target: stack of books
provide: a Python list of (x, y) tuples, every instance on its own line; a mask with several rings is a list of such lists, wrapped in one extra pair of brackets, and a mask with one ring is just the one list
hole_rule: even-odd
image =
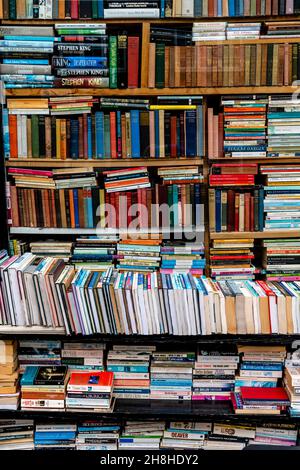
[[(268, 117), (268, 142), (267, 151), (269, 157), (300, 157), (300, 146), (298, 136), (300, 117), (300, 101), (298, 96), (290, 95), (273, 95), (269, 97), (267, 119)], [(297, 76), (293, 72), (293, 80), (297, 80)], [(293, 44), (293, 47), (299, 45)]]
[(0, 419), (0, 433), (1, 437), (0, 446), (0, 450), (34, 450), (34, 420), (16, 419)]
[(222, 97), (224, 128), (224, 154), (226, 157), (239, 158), (260, 158), (266, 156), (266, 132), (267, 98), (254, 96), (250, 97), (244, 97), (240, 96), (234, 97)]
[(31, 410), (64, 411), (65, 407), (65, 391), (68, 378), (67, 366), (27, 366), (21, 379), (21, 410)]
[(57, 366), (61, 365), (61, 340), (44, 340), (40, 339), (24, 340), (19, 340), (18, 357), (20, 368), (20, 373), (24, 372), (25, 368), (28, 366)]
[(205, 351), (199, 350), (198, 353), (193, 372), (193, 400), (230, 400), (231, 393), (234, 389), (235, 379), (235, 372), (238, 366), (239, 360), (239, 356), (233, 353), (227, 352), (222, 353), (215, 351)]
[(292, 446), (296, 446), (298, 438), (298, 430), (294, 424), (282, 423), (278, 424), (274, 423), (267, 423), (260, 426), (256, 426), (255, 434), (255, 438), (249, 441), (249, 444), (253, 445)]
[(119, 438), (119, 450), (126, 449), (147, 450), (151, 450), (160, 449), (161, 441), (163, 434), (165, 426), (165, 422), (155, 421), (144, 421), (140, 422), (134, 421), (127, 421), (125, 425), (122, 433)]
[(67, 385), (66, 406), (67, 409), (73, 411), (91, 411), (107, 413), (111, 413), (114, 407), (113, 392), (113, 386), (114, 378), (112, 372), (95, 371), (83, 372), (74, 371), (70, 373), (70, 377)]
[(48, 88), (53, 87), (54, 78), (51, 73), (51, 67), (49, 57), (53, 52), (54, 43), (58, 40), (54, 36), (54, 32), (52, 26), (48, 27), (40, 26), (32, 28), (31, 26), (1, 26), (1, 33), (2, 39), (0, 43), (0, 52), (2, 56), (2, 62), (0, 66), (0, 78), (6, 88)]
[(76, 450), (86, 451), (89, 450), (105, 450), (105, 451), (118, 449), (118, 442), (120, 429), (120, 425), (113, 423), (110, 424), (106, 422), (89, 420), (78, 423), (78, 432), (76, 438)]
[(16, 410), (19, 405), (19, 386), (18, 382), (19, 376), (18, 364), (17, 347), (17, 342), (13, 340), (2, 340), (0, 346), (0, 409), (11, 410)]
[(266, 278), (270, 281), (300, 281), (300, 239), (292, 239), (267, 239), (263, 240), (263, 246), (265, 249), (263, 260), (263, 266), (266, 272)]
[(153, 238), (145, 239), (134, 239), (121, 239), (118, 244), (117, 247), (118, 258), (117, 267), (119, 271), (125, 271), (129, 270), (148, 273), (155, 271), (160, 267), (161, 255), (160, 257), (161, 246), (161, 240)]
[(206, 22), (194, 22), (192, 30), (192, 39), (194, 42), (203, 41), (222, 41), (226, 40), (226, 36), (227, 22), (214, 22), (210, 23)]
[[(71, 261), (77, 269), (83, 268), (91, 270), (101, 271), (105, 271), (113, 265), (116, 258), (116, 249), (118, 238), (113, 236), (95, 237), (85, 237), (83, 236), (76, 239), (72, 256)], [(91, 288), (97, 285), (97, 277), (95, 276), (91, 280)]]
[(191, 352), (180, 352), (176, 353), (172, 352), (154, 352), (152, 356), (150, 372), (151, 371), (150, 399), (179, 400), (191, 400), (192, 392), (193, 367), (195, 359), (195, 353)]
[(39, 256), (48, 256), (63, 259), (68, 262), (72, 254), (73, 248), (73, 242), (53, 240), (44, 240), (46, 241), (30, 242), (30, 250), (32, 254)]
[(106, 24), (74, 23), (60, 23), (55, 25), (55, 29), (61, 41), (54, 45), (54, 54), (52, 58), (52, 68), (56, 77), (54, 82), (56, 87), (79, 87), (86, 88), (90, 87), (95, 88), (99, 87), (104, 88), (109, 88), (108, 40), (106, 32)]
[(290, 404), (289, 398), (284, 388), (282, 387), (240, 387), (240, 393), (232, 393), (232, 401), (235, 413), (247, 415), (248, 414), (279, 415), (283, 412), (285, 412)]
[(201, 422), (199, 428), (198, 430), (198, 423), (195, 423), (195, 428), (191, 429), (180, 426), (181, 423), (178, 423), (178, 428), (176, 423), (171, 423), (170, 427), (164, 430), (162, 439), (161, 444), (161, 449), (199, 449), (203, 447), (206, 433), (201, 430)]
[(67, 366), (69, 371), (81, 371), (79, 370), (88, 371), (92, 370), (99, 371), (104, 370), (104, 356), (105, 344), (97, 342), (64, 342), (63, 347), (61, 351), (61, 364)]
[(103, 172), (105, 176), (104, 183), (105, 188), (107, 192), (131, 191), (135, 189), (144, 188), (150, 187), (149, 176), (148, 172), (147, 167), (137, 167), (128, 169), (112, 170)]
[(243, 346), (238, 346), (238, 352), (241, 356), (241, 360), (238, 373), (235, 379), (235, 391), (239, 392), (241, 387), (258, 387), (273, 388), (277, 386), (279, 379), (282, 379), (285, 359), (286, 355), (286, 348), (283, 346), (254, 346), (247, 345)]
[(77, 424), (59, 424), (51, 423), (49, 424), (37, 424), (35, 429), (34, 440), (34, 445), (36, 450), (75, 450), (75, 443), (77, 428)]
[(113, 0), (104, 0), (104, 18), (110, 19), (111, 18), (160, 18), (160, 1), (148, 1), (148, 0), (140, 2), (138, 1), (129, 2), (126, 0), (118, 0), (117, 2)]
[(227, 25), (226, 32), (226, 36), (228, 40), (235, 39), (239, 40), (242, 39), (260, 39), (261, 23), (228, 23)]
[[(221, 240), (213, 240), (210, 250), (210, 276), (220, 282), (221, 289), (223, 290), (224, 283), (220, 281), (233, 280), (250, 280), (254, 279), (255, 268), (251, 265), (254, 258), (253, 250), (254, 244), (254, 239), (223, 239)], [(226, 292), (222, 292), (225, 296)]]
[[(300, 226), (300, 211), (299, 207), (300, 195), (300, 165), (280, 165), (261, 166), (260, 171), (262, 175), (265, 175), (266, 182), (265, 189), (265, 195), (263, 203), (265, 216), (264, 229), (269, 230), (298, 229)], [(291, 264), (290, 267), (297, 268)]]
[[(206, 262), (204, 255), (204, 246), (202, 242), (198, 243), (172, 242), (164, 242), (161, 248), (161, 265), (160, 272), (164, 274), (169, 274), (174, 273), (185, 274), (189, 273), (194, 276), (199, 276), (203, 275)], [(189, 285), (190, 281), (188, 277), (184, 275), (184, 281)]]
[(107, 370), (114, 374), (114, 389), (113, 393), (116, 398), (139, 399), (150, 399), (150, 379), (149, 370), (151, 353), (155, 348), (151, 346), (129, 346), (113, 345), (113, 349), (108, 352), (107, 359)]
[(296, 366), (286, 366), (284, 372), (284, 385), (288, 395), (291, 403), (289, 411), (291, 416), (296, 417), (300, 416), (300, 368)]
[(234, 424), (222, 423), (214, 423), (212, 433), (208, 435), (204, 445), (205, 445), (204, 449), (209, 450), (241, 450), (246, 447), (250, 439), (254, 439), (255, 435), (255, 426), (247, 425)]
[(264, 26), (266, 30), (266, 34), (261, 37), (274, 38), (299, 37), (300, 35), (300, 29), (298, 21), (289, 21), (279, 22), (273, 21), (275, 22), (266, 22), (265, 21)]

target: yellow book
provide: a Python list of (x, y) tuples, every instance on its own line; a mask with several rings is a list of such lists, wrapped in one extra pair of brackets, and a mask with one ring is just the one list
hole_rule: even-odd
[(39, 98), (40, 99), (24, 99), (20, 100), (14, 99), (8, 99), (7, 102), (7, 108), (10, 109), (48, 109), (48, 100), (47, 98), (43, 99)]
[(160, 109), (162, 110), (159, 110), (159, 157), (161, 158), (165, 158), (165, 135), (164, 116), (164, 110)]
[(149, 108), (151, 110), (195, 110), (197, 109), (196, 105), (150, 105)]

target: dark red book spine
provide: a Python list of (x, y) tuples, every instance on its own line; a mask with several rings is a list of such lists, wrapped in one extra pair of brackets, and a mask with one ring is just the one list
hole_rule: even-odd
[(74, 19), (78, 19), (79, 17), (79, 10), (78, 5), (79, 7), (78, 0), (72, 0), (71, 3), (71, 18)]
[(139, 37), (129, 36), (128, 39), (128, 88), (138, 88), (139, 82)]

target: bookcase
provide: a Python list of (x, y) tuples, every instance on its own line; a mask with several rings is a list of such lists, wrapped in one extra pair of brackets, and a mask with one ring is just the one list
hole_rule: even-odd
[[(78, 98), (87, 96), (117, 99), (153, 99), (176, 96), (203, 97), (203, 116), (204, 150), (201, 155), (158, 158), (83, 158), (12, 158), (2, 159), (3, 170), (6, 179), (10, 168), (50, 170), (57, 169), (79, 169), (87, 165), (95, 170), (102, 171), (131, 168), (137, 165), (148, 168), (155, 173), (159, 167), (166, 169), (177, 167), (198, 166), (203, 174), (202, 193), (205, 210), (205, 230), (191, 224), (189, 231), (203, 236), (206, 261), (210, 264), (210, 250), (212, 242), (225, 239), (229, 240), (250, 239), (258, 242), (258, 248), (264, 239), (299, 239), (299, 229), (265, 230), (218, 231), (209, 229), (209, 178), (213, 164), (236, 162), (230, 157), (216, 157), (208, 154), (207, 111), (212, 102), (218, 108), (220, 96), (227, 96), (256, 95), (288, 95), (294, 93), (296, 89), (290, 80), (287, 84), (256, 86), (205, 86), (175, 86), (168, 88), (149, 87), (149, 77), (153, 72), (149, 55), (151, 30), (152, 26), (164, 28), (191, 26), (194, 18), (181, 18), (175, 17), (162, 19), (122, 19), (122, 28), (137, 31), (140, 39), (140, 86), (136, 88), (79, 88), (75, 87), (31, 88), (8, 88), (4, 90), (5, 100), (18, 100), (22, 105), (22, 100), (44, 98), (74, 97)], [(138, 404), (133, 400), (118, 400), (113, 414), (104, 416), (108, 420), (118, 419), (122, 420), (131, 419), (157, 418), (178, 420), (190, 418), (194, 420), (210, 420), (219, 419), (233, 423), (241, 418), (233, 412), (229, 402), (190, 402), (186, 403), (172, 402), (167, 406), (160, 400), (143, 402), (139, 400)], [(87, 339), (97, 339), (112, 344), (116, 341), (123, 344), (148, 342), (162, 345), (165, 349), (187, 345), (209, 344), (214, 346), (245, 343), (262, 345), (267, 344), (284, 344), (290, 347), (294, 340), (300, 340), (300, 333), (295, 334), (246, 335), (236, 334), (224, 335), (220, 334), (187, 336), (157, 335), (128, 335), (100, 334), (90, 335)], [(128, 229), (104, 229), (96, 231), (94, 227), (24, 226), (7, 226), (8, 240), (15, 237), (28, 240), (55, 238), (62, 240), (68, 240), (81, 235), (106, 235), (128, 233)], [(40, 326), (27, 327), (3, 325), (0, 329), (0, 338), (66, 338), (64, 327), (46, 328)], [(1, 411), (2, 417), (15, 417), (51, 419), (68, 419), (72, 417), (72, 411), (65, 412), (62, 416), (59, 412)], [(287, 45), (300, 44), (300, 37), (266, 38), (260, 39), (238, 39), (239, 46), (269, 45)], [(10, 20), (1, 19), (0, 26), (51, 26), (70, 21), (76, 24), (77, 20), (23, 19)], [(290, 157), (280, 156), (275, 158), (265, 157), (244, 157), (239, 160), (243, 163), (288, 165), (300, 163), (300, 156)], [(221, 19), (228, 22), (276, 21), (277, 23), (298, 20), (297, 15), (286, 16), (250, 17), (226, 17)], [(265, 421), (280, 423), (299, 423), (299, 417), (281, 416), (265, 416), (249, 415), (243, 418), (247, 423)], [(120, 26), (120, 19), (80, 20), (80, 22), (91, 21), (96, 24), (101, 23), (117, 31)], [(237, 39), (217, 41), (217, 47), (236, 46)], [(216, 47), (216, 41), (201, 41), (201, 47)], [(211, 17), (204, 20), (210, 23), (220, 21), (220, 17)], [(159, 235), (164, 239), (164, 232), (155, 226)], [(86, 417), (86, 413), (78, 414), (75, 419)], [(174, 232), (182, 230), (174, 227)], [(211, 274), (207, 267), (206, 274)]]

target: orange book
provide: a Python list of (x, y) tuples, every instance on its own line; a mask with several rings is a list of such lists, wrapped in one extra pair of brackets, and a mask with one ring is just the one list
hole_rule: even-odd
[(191, 48), (191, 85), (192, 87), (196, 87), (197, 85), (197, 50), (195, 46)]
[(169, 71), (169, 87), (172, 88), (175, 86), (175, 46), (170, 46), (170, 53), (169, 64), (170, 62)]
[(122, 153), (122, 158), (126, 158), (127, 157), (126, 146), (126, 119), (125, 114), (122, 114), (121, 117), (121, 135)]
[(67, 156), (66, 141), (67, 138), (66, 133), (66, 119), (61, 119), (60, 122), (60, 158), (63, 160), (65, 160)]
[(18, 158), (18, 150), (17, 129), (17, 115), (11, 115), (10, 113), (9, 118), (9, 131), (10, 151), (10, 158)]
[(124, 386), (129, 385), (135, 387), (145, 387), (149, 386), (149, 380), (147, 379), (134, 379), (136, 380), (128, 379), (115, 379), (114, 382), (114, 386)]
[(168, 88), (169, 86), (170, 67), (170, 46), (165, 46), (165, 87)]
[(50, 206), (51, 212), (50, 210), (51, 222), (51, 227), (57, 227), (57, 218), (55, 202), (55, 192), (54, 190), (50, 190)]
[(30, 192), (32, 208), (33, 226), (33, 227), (37, 227), (37, 220), (36, 211), (35, 194), (34, 189), (31, 189)]
[(116, 159), (117, 157), (117, 149), (116, 130), (116, 113), (115, 111), (111, 111), (110, 114), (110, 142), (111, 158)]
[(174, 87), (180, 87), (181, 85), (180, 81), (181, 75), (181, 60), (180, 51), (181, 47), (179, 46), (174, 46)]
[(45, 199), (45, 203), (46, 219), (46, 227), (51, 227), (50, 214), (50, 191), (47, 189), (44, 190)]
[(76, 391), (99, 392), (108, 393), (112, 392), (114, 379), (114, 375), (113, 372), (103, 372), (94, 371), (90, 372), (71, 372), (69, 381), (67, 385), (67, 391)]
[(58, 0), (58, 18), (61, 19), (65, 19), (65, 1), (60, 0), (59, 2)]
[(59, 190), (60, 211), (61, 213), (61, 227), (63, 228), (67, 228), (66, 208), (65, 205), (65, 195), (64, 190)]
[(70, 212), (71, 228), (75, 228), (75, 219), (74, 202), (74, 194), (72, 189), (69, 189), (69, 200)]
[(155, 112), (153, 111), (149, 111), (149, 132), (150, 150), (150, 156), (151, 158), (155, 158)]
[(192, 46), (187, 46), (184, 48), (185, 52), (185, 86), (187, 87), (191, 87), (192, 85)]

